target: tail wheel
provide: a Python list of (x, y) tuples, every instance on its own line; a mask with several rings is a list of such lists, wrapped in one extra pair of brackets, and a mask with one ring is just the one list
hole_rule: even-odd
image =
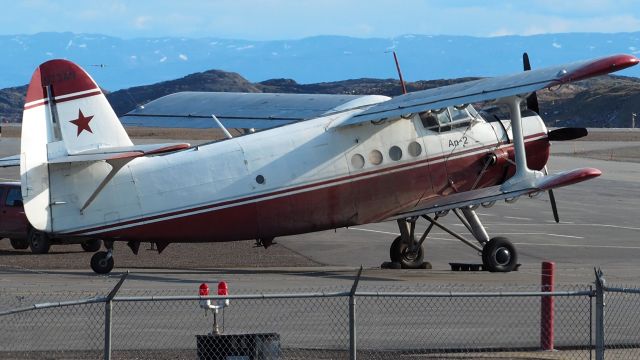
[(110, 273), (114, 266), (114, 261), (112, 256), (109, 252), (101, 251), (94, 254), (91, 259), (91, 267), (94, 272), (100, 274), (105, 274)]
[(402, 268), (407, 269), (418, 269), (423, 265), (424, 261), (424, 251), (422, 245), (415, 251), (411, 252), (408, 245), (402, 239), (399, 235), (393, 242), (390, 248), (390, 258), (392, 262), (400, 263)]
[(515, 269), (517, 265), (517, 254), (514, 246), (507, 238), (501, 237), (495, 237), (485, 244), (482, 250), (482, 259), (484, 268), (491, 272), (509, 272)]
[(83, 241), (85, 242), (81, 243), (82, 249), (86, 252), (95, 252), (99, 250), (101, 246), (101, 240), (99, 239), (90, 239), (92, 240)]
[(50, 242), (48, 236), (44, 233), (35, 229), (31, 229), (28, 234), (28, 240), (32, 253), (37, 254), (44, 254), (49, 252), (50, 248)]

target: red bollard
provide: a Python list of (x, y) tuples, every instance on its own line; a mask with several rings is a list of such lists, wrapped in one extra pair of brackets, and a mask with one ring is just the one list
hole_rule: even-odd
[[(554, 300), (553, 296), (541, 296), (541, 316), (540, 323), (541, 327), (540, 334), (540, 341), (542, 350), (554, 350)], [(542, 262), (541, 289), (542, 292), (554, 292), (554, 282), (555, 262)]]

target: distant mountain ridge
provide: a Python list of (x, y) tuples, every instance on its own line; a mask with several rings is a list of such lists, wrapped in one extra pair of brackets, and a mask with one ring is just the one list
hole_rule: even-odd
[[(0, 49), (2, 47), (0, 88), (14, 87), (28, 82), (33, 71), (40, 63), (53, 58), (67, 58), (86, 68), (100, 85), (111, 91), (118, 89), (164, 81), (215, 68), (240, 73), (252, 82), (281, 77), (294, 79), (303, 84), (335, 81), (358, 78), (396, 78), (395, 67), (389, 50), (397, 50), (404, 75), (409, 80), (493, 76), (521, 71), (521, 55), (525, 50), (530, 53), (535, 68), (618, 53), (630, 53), (640, 55), (640, 32), (615, 34), (584, 33), (550, 34), (530, 36), (504, 36), (485, 38), (458, 36), (405, 35), (392, 38), (356, 38), (337, 36), (319, 36), (293, 40), (261, 41), (211, 38), (147, 38), (125, 39), (98, 34), (48, 33), (0, 36)], [(624, 70), (621, 75), (640, 77), (640, 67)]]
[[(181, 91), (269, 92), (278, 93), (372, 94), (395, 96), (401, 94), (400, 82), (395, 79), (378, 79), (366, 78), (309, 84), (300, 84), (291, 79), (272, 79), (254, 84), (238, 74), (219, 70), (209, 70), (203, 72), (191, 74), (181, 78), (144, 86), (139, 86), (107, 93), (107, 98), (119, 116), (162, 96)], [(621, 127), (631, 127), (631, 113), (640, 114), (640, 79), (636, 78), (615, 76), (604, 76), (538, 92), (542, 115), (549, 126)], [(15, 122), (21, 121), (26, 86), (0, 89), (0, 120)], [(457, 79), (421, 81), (407, 83), (407, 89), (411, 92), (472, 80), (476, 78), (459, 78)]]

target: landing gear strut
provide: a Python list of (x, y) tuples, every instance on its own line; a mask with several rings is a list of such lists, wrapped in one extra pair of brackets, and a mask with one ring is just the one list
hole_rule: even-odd
[(430, 223), (428, 227), (417, 242), (415, 236), (415, 226), (419, 217), (415, 217), (397, 220), (402, 235), (395, 239), (390, 248), (390, 257), (392, 262), (400, 264), (402, 268), (413, 269), (422, 267), (424, 255), (423, 243), (434, 226), (436, 226), (481, 253), (483, 269), (493, 272), (509, 272), (517, 268), (517, 253), (515, 247), (507, 238), (501, 237), (490, 238), (474, 210), (470, 207), (453, 209), (453, 212), (476, 240), (477, 244), (467, 239), (437, 221), (440, 217), (445, 216), (448, 212), (437, 213), (434, 218), (427, 215), (420, 216)]
[(104, 241), (104, 244), (108, 251), (103, 251), (97, 252), (92, 256), (91, 261), (91, 267), (94, 272), (98, 274), (105, 274), (110, 273), (114, 266), (113, 253), (113, 241)]

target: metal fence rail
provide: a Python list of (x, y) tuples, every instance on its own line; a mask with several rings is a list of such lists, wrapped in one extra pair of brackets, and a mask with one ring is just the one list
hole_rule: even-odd
[[(239, 341), (247, 341), (242, 334), (255, 334), (250, 340), (262, 355), (253, 358), (316, 359), (395, 359), (401, 356), (424, 358), (474, 358), (485, 357), (571, 359), (603, 358), (605, 353), (612, 358), (640, 358), (640, 289), (599, 286), (567, 291), (542, 292), (530, 291), (419, 291), (358, 291), (357, 281), (350, 291), (315, 291), (300, 293), (258, 294), (240, 294), (204, 297), (192, 295), (157, 296), (151, 295), (117, 296), (117, 287), (106, 296), (42, 303), (0, 311), (0, 358), (45, 358), (59, 356), (66, 358), (142, 358), (165, 359), (223, 358), (237, 350)], [(202, 299), (230, 301), (230, 306), (219, 313), (220, 327), (231, 341), (198, 354), (196, 336), (212, 332), (213, 315), (198, 306)], [(546, 330), (541, 325), (541, 299), (553, 297), (555, 305), (555, 351), (541, 351), (541, 338)]]

